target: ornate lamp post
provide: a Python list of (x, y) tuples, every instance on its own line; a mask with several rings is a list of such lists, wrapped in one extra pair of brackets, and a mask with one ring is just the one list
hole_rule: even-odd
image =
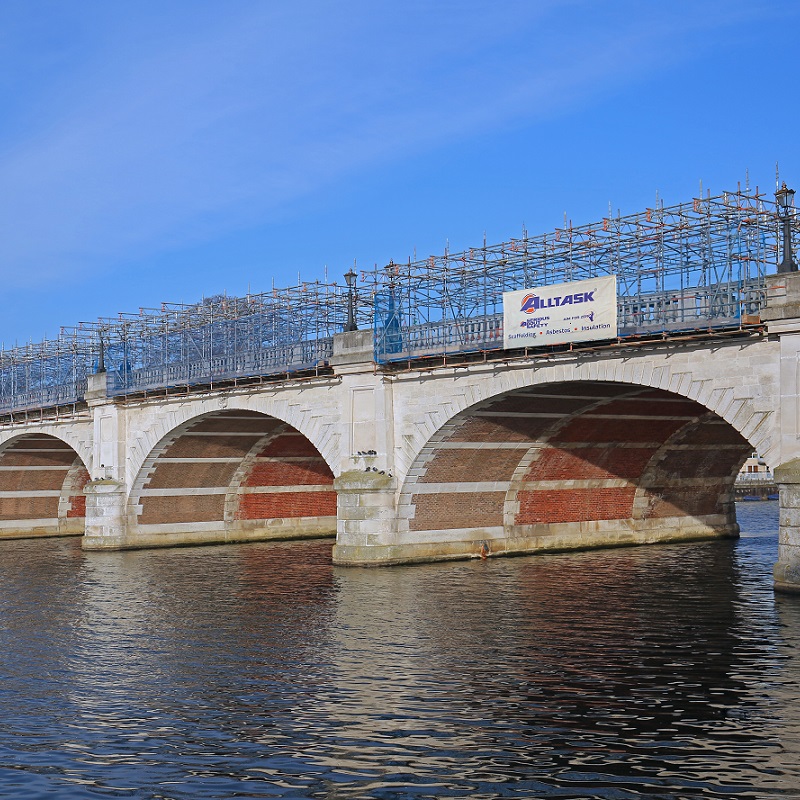
[(798, 271), (798, 267), (793, 258), (791, 236), (791, 212), (795, 190), (787, 188), (785, 181), (782, 186), (776, 193), (776, 206), (783, 228), (783, 259), (777, 269), (778, 274)]
[(351, 269), (344, 275), (348, 289), (348, 314), (347, 323), (345, 328), (345, 332), (350, 332), (358, 330), (355, 318), (354, 297), (357, 274)]

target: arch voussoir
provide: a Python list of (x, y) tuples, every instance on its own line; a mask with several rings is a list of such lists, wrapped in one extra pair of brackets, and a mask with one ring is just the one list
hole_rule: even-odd
[[(694, 400), (715, 413), (745, 435), (756, 412), (754, 402), (767, 393), (769, 397), (767, 415), (772, 419), (765, 424), (775, 424), (775, 406), (772, 395), (776, 389), (768, 360), (762, 360), (764, 374), (762, 380), (744, 384), (728, 371), (720, 370), (720, 353), (699, 350), (679, 362), (673, 356), (656, 354), (649, 358), (614, 355), (586, 360), (578, 356), (569, 356), (558, 362), (520, 366), (476, 368), (469, 376), (470, 391), (456, 390), (452, 375), (445, 371), (429, 376), (431, 392), (422, 398), (423, 418), (415, 414), (408, 415), (405, 427), (401, 426), (400, 435), (404, 442), (414, 442), (411, 448), (415, 456), (436, 431), (471, 406), (515, 390), (554, 383), (580, 381), (606, 381), (660, 389)], [(397, 455), (397, 472), (402, 476), (414, 460), (405, 444)], [(447, 396), (447, 413), (434, 398)], [(733, 406), (737, 401), (744, 404), (745, 410), (739, 415), (739, 405)], [(425, 400), (428, 396), (431, 400), (425, 407)]]

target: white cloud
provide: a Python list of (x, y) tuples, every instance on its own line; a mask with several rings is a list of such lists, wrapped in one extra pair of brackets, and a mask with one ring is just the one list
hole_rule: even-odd
[(529, 119), (574, 108), (687, 54), (680, 49), (680, 31), (709, 25), (721, 10), (712, 3), (702, 12), (652, 12), (595, 20), (596, 4), (589, 2), (408, 3), (400, 5), (367, 2), (271, 4), (234, 2), (196, 6), (200, 14), (184, 26), (181, 16), (195, 4), (186, 4), (163, 18), (151, 8), (133, 20), (100, 15), (99, 29), (83, 31), (86, 45), (101, 37), (66, 76), (43, 75), (31, 83), (32, 95), (48, 102), (16, 129), (16, 138), (0, 140), (0, 269), (6, 282), (28, 283), (124, 260), (124, 253), (141, 255), (202, 240), (223, 231), (249, 224), (353, 170)]

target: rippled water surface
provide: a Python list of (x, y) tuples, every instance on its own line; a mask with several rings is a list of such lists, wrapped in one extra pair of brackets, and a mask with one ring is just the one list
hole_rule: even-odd
[(78, 540), (6, 541), (0, 550), (0, 796), (83, 798), (430, 798), (434, 797), (693, 798), (800, 798), (800, 598), (774, 596), (770, 577), (777, 550), (777, 503), (764, 501), (739, 508), (744, 537), (737, 542), (703, 543), (371, 570), (332, 568), (329, 543), (264, 544), (101, 554), (81, 552)]

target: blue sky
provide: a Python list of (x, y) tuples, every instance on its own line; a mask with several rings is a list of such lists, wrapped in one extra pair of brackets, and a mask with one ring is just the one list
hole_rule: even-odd
[(598, 2), (594, 0), (405, 0), (401, 1), (134, 0), (8, 0), (0, 3), (0, 267), (4, 300), (0, 338), (6, 345), (57, 334), (60, 325), (220, 293), (240, 294), (315, 278), (341, 276), (356, 259), (360, 267), (455, 249), (518, 235), (523, 224), (534, 234), (562, 225), (565, 213), (577, 224), (600, 219), (611, 206), (627, 214), (653, 204), (657, 192), (669, 204), (693, 197), (701, 182), (715, 194), (746, 180), (773, 192), (776, 160), (786, 181), (800, 190), (797, 69), (800, 4), (733, 0)]

